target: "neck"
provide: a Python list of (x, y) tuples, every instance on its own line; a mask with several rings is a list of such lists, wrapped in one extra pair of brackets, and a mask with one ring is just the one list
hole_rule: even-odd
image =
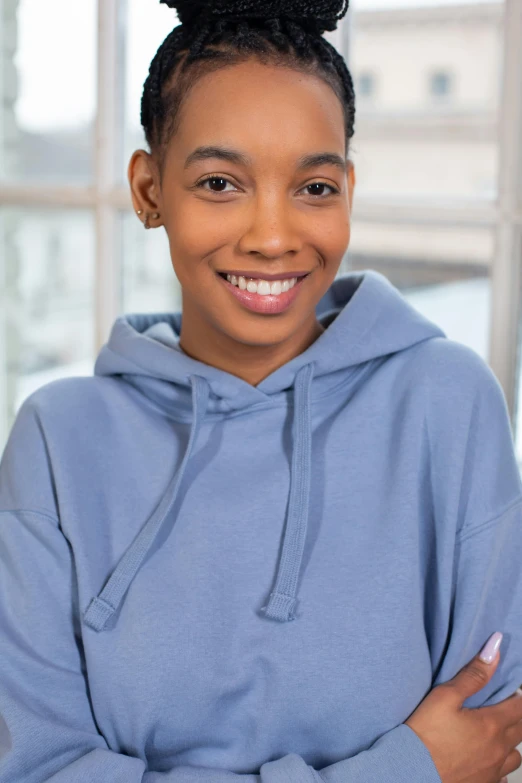
[(199, 361), (221, 369), (255, 386), (280, 367), (307, 349), (325, 330), (313, 313), (309, 323), (304, 325), (284, 342), (270, 345), (253, 345), (241, 343), (218, 331), (200, 317), (194, 317), (190, 309), (183, 312), (182, 323), (179, 345), (186, 354)]

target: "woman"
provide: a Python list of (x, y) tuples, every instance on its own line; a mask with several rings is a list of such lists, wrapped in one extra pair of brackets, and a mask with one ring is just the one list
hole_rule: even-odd
[(136, 150), (128, 166), (133, 205), (146, 228), (165, 227), (183, 299), (182, 313), (131, 314), (118, 318), (89, 378), (70, 378), (48, 384), (30, 396), (18, 412), (0, 467), (0, 645), (1, 783), (138, 783), (265, 783), (317, 781), (356, 783), (494, 783), (520, 765), (522, 654), (522, 488), (502, 389), (486, 363), (418, 313), (383, 276), (371, 270), (335, 278), (349, 241), (355, 173), (348, 154), (354, 119), (353, 83), (344, 62), (322, 36), (347, 12), (342, 0), (243, 0), (205, 3), (168, 1), (182, 20), (157, 51), (144, 90), (141, 116), (151, 151)]

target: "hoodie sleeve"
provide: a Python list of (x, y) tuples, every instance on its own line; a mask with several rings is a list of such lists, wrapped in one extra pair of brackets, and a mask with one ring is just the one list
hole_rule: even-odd
[(48, 447), (34, 394), (23, 403), (14, 424), (0, 466), (0, 783), (91, 783), (98, 780), (108, 783), (305, 783), (402, 783), (406, 780), (440, 783), (440, 779), (427, 748), (410, 728), (402, 724), (382, 736), (369, 749), (317, 772), (301, 756), (291, 753), (263, 764), (258, 773), (240, 774), (221, 769), (179, 766), (165, 773), (148, 770), (143, 760), (113, 751), (98, 730), (91, 706), (80, 628), (74, 561), (70, 544), (61, 529)]
[(522, 499), (516, 499), (497, 515), (461, 532), (457, 540), (455, 569), (456, 580), (452, 605), (453, 628), (443, 664), (434, 684), (442, 683), (452, 678), (481, 648), (494, 631), (502, 631), (503, 637), (500, 652), (500, 661), (495, 673), (487, 685), (464, 701), (464, 707), (473, 708), (495, 704), (508, 698), (522, 685)]
[(509, 414), (503, 389), (490, 367), (470, 349), (460, 346), (454, 353), (456, 362), (439, 372), (439, 380), (429, 388), (432, 465), (437, 526), (452, 532), (454, 543), (448, 628), (438, 629), (437, 635), (446, 639), (444, 651), (434, 663), (434, 686), (450, 680), (472, 659), (496, 630), (503, 633), (499, 664), (490, 682), (464, 702), (465, 707), (474, 708), (498, 703), (513, 694), (522, 684), (522, 481), (515, 451)]
[(337, 762), (318, 771), (306, 763), (298, 754), (290, 753), (276, 760), (265, 762), (260, 768), (259, 774), (245, 775), (199, 767), (178, 767), (167, 773), (147, 773), (144, 778), (144, 783), (404, 783), (408, 781), (421, 781), (425, 783), (442, 783), (427, 747), (406, 724), (401, 724), (380, 737), (367, 749), (349, 758)]
[(31, 401), (34, 396), (25, 401), (18, 413), (0, 463), (0, 783), (77, 783), (98, 780), (114, 783), (137, 783), (142, 780), (146, 764), (141, 760), (111, 752), (96, 726), (90, 705), (77, 617), (74, 565), (70, 546), (60, 528), (49, 456), (37, 406)]

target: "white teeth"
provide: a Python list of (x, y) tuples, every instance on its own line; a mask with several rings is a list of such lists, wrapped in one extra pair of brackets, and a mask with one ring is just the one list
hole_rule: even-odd
[(236, 285), (242, 290), (247, 290), (252, 293), (257, 293), (260, 295), (278, 295), (289, 290), (297, 283), (297, 277), (271, 282), (264, 280), (258, 280), (248, 279), (242, 276), (237, 277), (234, 275), (227, 274), (226, 278), (231, 284)]
[(263, 280), (258, 282), (257, 287), (257, 293), (261, 295), (267, 295), (271, 293), (271, 286), (269, 282)]

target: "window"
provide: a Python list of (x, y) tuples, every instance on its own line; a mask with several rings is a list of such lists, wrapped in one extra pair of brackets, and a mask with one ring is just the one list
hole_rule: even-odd
[(452, 79), (449, 73), (442, 71), (434, 72), (430, 77), (429, 83), (430, 95), (437, 97), (448, 97), (451, 91), (451, 85)]
[(11, 404), (16, 410), (24, 398), (40, 385), (66, 374), (72, 375), (91, 374), (94, 349), (94, 226), (92, 213), (86, 210), (36, 207), (3, 207), (0, 211), (0, 239), (4, 264), (6, 309), (2, 308), (1, 325), (4, 338), (4, 360), (0, 368), (0, 382), (9, 395)]
[[(4, 102), (2, 120), (0, 174), (4, 181), (21, 184), (57, 185), (62, 184), (88, 185), (92, 182), (94, 171), (94, 127), (96, 111), (96, 1), (92, 0), (71, 3), (66, 0), (1, 0), (0, 5), (0, 28), (2, 32), (2, 93)], [(81, 34), (66, 34), (69, 30), (81, 31)]]
[[(519, 369), (517, 359), (522, 290), (522, 47), (522, 22), (517, 0), (470, 3), (433, 0), (351, 0), (349, 14), (328, 38), (346, 56), (357, 92), (356, 132), (351, 150), (357, 173), (351, 243), (340, 270), (374, 268), (386, 275), (419, 310), (441, 325), (449, 337), (467, 343), (490, 363), (505, 391), (514, 426), (518, 421)], [(0, 155), (0, 453), (19, 405), (30, 391), (58, 376), (91, 373), (95, 355), (107, 338), (114, 319), (122, 312), (174, 309), (180, 307), (180, 290), (171, 263), (164, 231), (144, 231), (132, 209), (125, 173), (132, 150), (144, 144), (139, 118), (141, 90), (151, 58), (176, 21), (171, 9), (150, 0), (0, 0), (2, 104)], [(522, 463), (522, 421), (517, 428), (517, 447)], [(67, 29), (81, 30), (81, 35), (66, 36)]]
[(364, 97), (364, 98), (373, 96), (375, 92), (375, 78), (373, 74), (368, 72), (364, 72), (359, 75), (357, 82), (357, 89), (356, 94), (360, 97)]
[[(518, 139), (522, 136), (522, 21), (517, 0), (465, 4), (450, 0), (351, 0), (347, 60), (352, 73), (374, 72), (379, 81), (380, 98), (378, 107), (367, 107), (364, 101), (357, 102), (356, 133), (351, 147), (357, 175), (352, 216), (352, 236), (345, 263), (346, 268), (374, 268), (386, 275), (420, 311), (439, 324), (449, 337), (469, 345), (489, 363), (503, 386), (511, 416), (519, 458), (522, 466), (522, 430), (518, 357), (522, 286), (520, 270), (522, 259), (522, 156)], [(426, 100), (426, 74), (431, 100)]]

